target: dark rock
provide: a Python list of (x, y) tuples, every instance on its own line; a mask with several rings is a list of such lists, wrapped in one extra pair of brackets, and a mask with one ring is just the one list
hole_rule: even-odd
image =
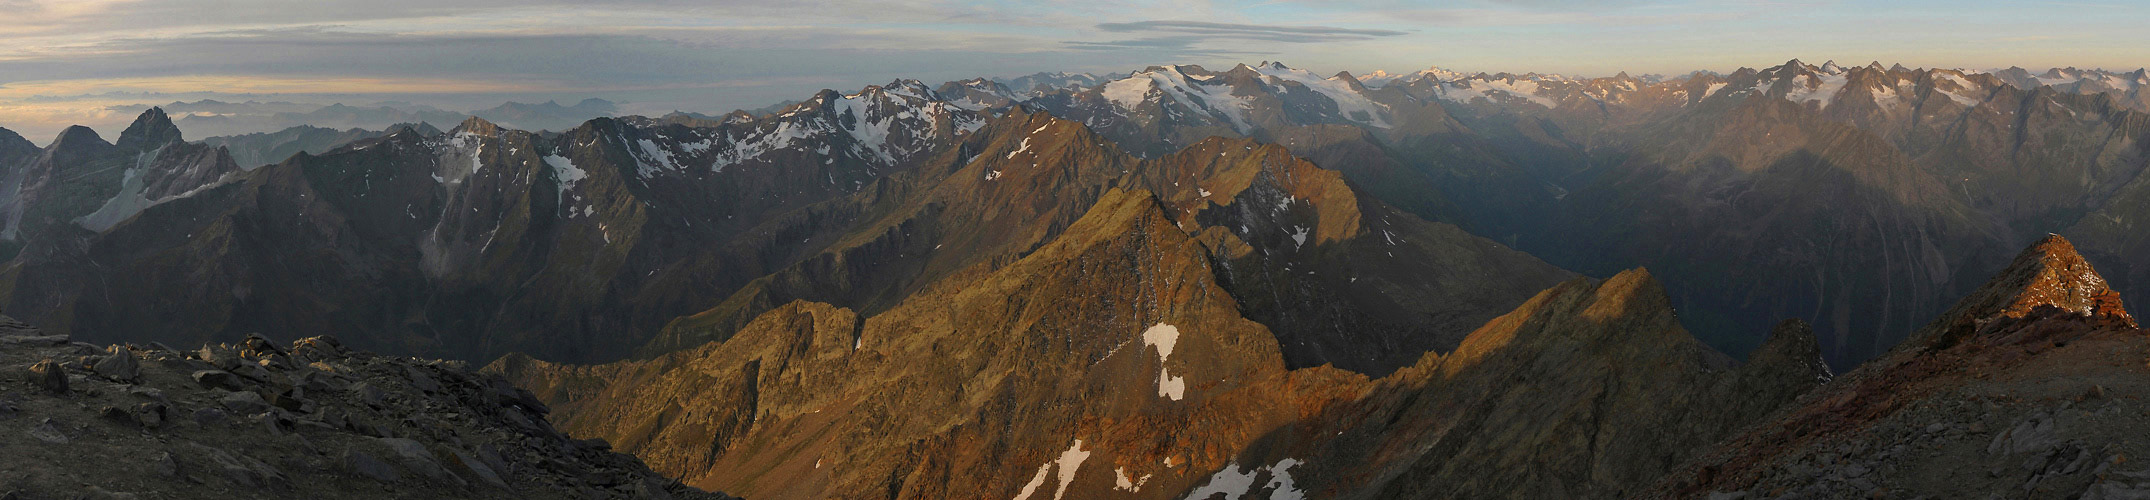
[(0, 315), (0, 337), (39, 336), (42, 332), (34, 327), (8, 316)]
[(266, 399), (270, 404), (281, 409), (296, 412), (304, 412), (311, 404), (311, 403), (299, 397), (292, 391), (287, 391), (281, 393), (275, 394)]
[(236, 351), (225, 345), (217, 344), (203, 346), (197, 353), (198, 359), (224, 370), (230, 370), (240, 365), (243, 361)]
[(192, 373), (192, 379), (205, 388), (218, 388), (230, 390), (237, 390), (242, 388), (238, 377), (230, 372), (219, 370), (203, 370)]
[(496, 471), (474, 455), (461, 450), (451, 449), (448, 456), (452, 464), (458, 467), (463, 471), (478, 478), (486, 483), (506, 490), (507, 485)]
[(394, 451), (398, 459), (405, 467), (413, 472), (434, 480), (461, 483), (461, 479), (446, 470), (423, 444), (411, 439), (403, 438), (379, 438), (380, 441)]
[(257, 333), (250, 334), (240, 345), (240, 354), (245, 357), (259, 359), (288, 353), (277, 346), (263, 336)]
[(190, 443), (190, 448), (194, 451), (193, 456), (207, 458), (220, 473), (232, 482), (252, 488), (281, 488), (284, 477), (281, 473), (267, 464), (246, 456), (234, 454), (221, 449)]
[(350, 389), (357, 393), (359, 401), (368, 405), (377, 406), (384, 404), (385, 400), (385, 393), (380, 389), (369, 382), (361, 382), (351, 386)]
[(199, 425), (206, 426), (222, 424), (228, 421), (229, 415), (230, 414), (220, 409), (212, 408), (203, 408), (194, 412), (192, 416), (194, 421)]
[(242, 415), (253, 415), (267, 410), (270, 406), (259, 394), (251, 391), (236, 391), (223, 396), (219, 401), (221, 405), (235, 413)]
[(174, 477), (178, 475), (178, 463), (169, 452), (159, 451), (151, 459), (152, 470), (162, 477)]
[(317, 371), (308, 371), (295, 376), (295, 385), (310, 391), (327, 393), (332, 392), (340, 392), (346, 390), (350, 387), (350, 383), (341, 376), (331, 372)]
[(545, 405), (532, 393), (527, 390), (520, 388), (514, 388), (516, 400), (516, 405), (541, 415), (549, 413), (550, 409)]
[(404, 366), (406, 376), (412, 387), (430, 393), (436, 393), (441, 391), (442, 387), (434, 378), (428, 375), (422, 370), (416, 367), (410, 366)]
[(105, 406), (99, 409), (99, 416), (108, 420), (120, 423), (133, 425), (138, 423), (133, 415), (129, 410), (120, 408), (116, 406)]
[(69, 379), (64, 370), (57, 361), (48, 358), (34, 364), (28, 369), (30, 382), (49, 393), (58, 394), (65, 394), (69, 392)]
[(292, 353), (301, 358), (315, 361), (342, 358), (347, 356), (347, 351), (338, 340), (330, 336), (319, 336), (298, 340), (292, 347)]
[(360, 476), (386, 483), (393, 483), (401, 479), (401, 473), (397, 471), (395, 467), (361, 451), (353, 450), (347, 450), (343, 457), (343, 464), (352, 472)]
[(133, 500), (140, 497), (132, 493), (118, 492), (112, 492), (96, 486), (90, 486), (82, 493), (74, 497), (77, 500)]
[(93, 365), (94, 371), (100, 376), (117, 381), (134, 381), (139, 379), (141, 370), (139, 360), (132, 350), (122, 346), (115, 345), (110, 348), (110, 354)]
[(32, 437), (40, 441), (52, 444), (67, 444), (70, 440), (55, 424), (51, 418), (41, 420), (40, 424), (30, 429), (27, 433)]
[(162, 426), (164, 422), (169, 421), (170, 411), (168, 406), (161, 403), (149, 402), (135, 405), (132, 411), (132, 415), (137, 423), (147, 428), (157, 428)]
[(247, 363), (231, 368), (229, 371), (234, 374), (246, 379), (259, 383), (270, 383), (275, 380), (273, 374), (267, 369), (258, 364)]
[(150, 387), (139, 386), (135, 386), (128, 389), (129, 393), (142, 398), (161, 403), (168, 403), (169, 401), (162, 390)]

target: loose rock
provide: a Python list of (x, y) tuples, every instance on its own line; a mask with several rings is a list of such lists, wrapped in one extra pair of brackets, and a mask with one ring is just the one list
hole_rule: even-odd
[(194, 372), (191, 376), (201, 386), (207, 388), (218, 388), (230, 390), (236, 390), (242, 387), (237, 376), (229, 372), (221, 370), (203, 370)]
[(28, 369), (29, 379), (31, 383), (52, 394), (65, 394), (69, 392), (69, 378), (59, 363), (53, 359), (47, 358), (34, 364)]
[(139, 360), (131, 349), (115, 345), (109, 349), (110, 355), (106, 356), (94, 365), (94, 370), (99, 376), (116, 381), (134, 381), (139, 379), (141, 369)]

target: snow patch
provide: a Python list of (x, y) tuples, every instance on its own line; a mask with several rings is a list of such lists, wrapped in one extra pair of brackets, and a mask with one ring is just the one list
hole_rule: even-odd
[(1144, 345), (1157, 348), (1160, 359), (1160, 373), (1158, 379), (1158, 393), (1160, 397), (1167, 397), (1172, 400), (1181, 400), (1185, 392), (1185, 384), (1184, 377), (1169, 376), (1169, 369), (1162, 365), (1168, 360), (1180, 331), (1174, 326), (1162, 322), (1144, 331), (1142, 335)]
[(1541, 87), (1537, 81), (1517, 78), (1503, 79), (1464, 79), (1444, 84), (1439, 87), (1438, 97), (1454, 102), (1467, 103), (1480, 99), (1498, 103), (1496, 96), (1503, 95), (1524, 100), (1548, 108), (1556, 107), (1558, 103), (1549, 98), (1537, 95)]
[[(581, 180), (587, 178), (587, 172), (575, 166), (570, 159), (557, 155), (548, 155), (541, 158), (545, 164), (551, 168), (555, 177), (560, 183), (557, 195), (561, 197), (563, 202), (559, 205), (564, 205), (564, 199), (567, 193)], [(572, 208), (568, 211), (572, 214)]]
[(1804, 103), (1808, 101), (1818, 101), (1821, 108), (1826, 109), (1848, 81), (1848, 77), (1841, 74), (1827, 74), (1819, 76), (1811, 75), (1804, 75), (1803, 82), (1795, 81), (1786, 95), (1787, 99), (1795, 103)]
[(1054, 460), (1041, 464), (1031, 480), (1020, 490), (1014, 500), (1026, 500), (1043, 485), (1048, 476), (1048, 472), (1058, 467), (1058, 485), (1053, 500), (1059, 500), (1064, 497), (1067, 488), (1076, 475), (1082, 462), (1091, 456), (1092, 452), (1082, 449), (1082, 440), (1076, 438), (1069, 448)]
[(1019, 144), (1018, 148), (1008, 153), (1006, 157), (1007, 159), (1011, 159), (1028, 149), (1028, 144), (1029, 138), (1025, 137)]
[(1208, 482), (1185, 497), (1190, 500), (1205, 499), (1221, 494), (1230, 499), (1236, 499), (1253, 492), (1256, 478), (1265, 471), (1271, 478), (1261, 486), (1272, 491), (1270, 498), (1274, 500), (1304, 500), (1306, 493), (1298, 489), (1288, 470), (1303, 462), (1290, 458), (1285, 458), (1270, 466), (1263, 466), (1242, 471), (1236, 462), (1231, 463), (1211, 476)]
[(1131, 478), (1123, 466), (1115, 468), (1115, 489), (1120, 491), (1139, 492), (1141, 488), (1152, 476), (1151, 474), (1144, 474), (1139, 479)]
[(1018, 495), (1014, 497), (1014, 500), (1026, 500), (1034, 493), (1036, 489), (1042, 485), (1048, 476), (1052, 462), (1048, 462), (1041, 465), (1031, 480), (1019, 491)]
[(1347, 119), (1379, 128), (1389, 128), (1391, 125), (1385, 116), (1388, 107), (1372, 100), (1351, 87), (1347, 82), (1336, 78), (1323, 78), (1305, 70), (1290, 68), (1280, 64), (1263, 64), (1255, 70), (1261, 74), (1278, 81), (1286, 81), (1298, 83), (1327, 98), (1337, 105), (1340, 115)]

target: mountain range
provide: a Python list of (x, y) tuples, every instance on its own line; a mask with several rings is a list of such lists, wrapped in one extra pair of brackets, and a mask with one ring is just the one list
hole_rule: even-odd
[[(358, 350), (471, 361), (531, 392), (569, 436), (597, 439), (686, 484), (751, 497), (1236, 498), (1885, 496), (2021, 488), (2036, 497), (2140, 493), (2122, 458), (2145, 446), (2105, 420), (2140, 414), (2142, 332), (2120, 304), (2150, 298), (2150, 250), (2131, 222), (2150, 215), (2142, 71), (1971, 71), (1793, 62), (1766, 68), (1665, 77), (1420, 73), (1324, 76), (1284, 65), (1154, 66), (1122, 75), (1050, 74), (929, 84), (903, 79), (849, 93), (825, 90), (768, 112), (600, 117), (537, 133), (476, 116), (443, 131), (420, 119), (376, 129), (305, 128), (187, 142), (166, 109), (150, 108), (112, 142), (77, 126), (42, 148), (0, 128), (0, 312), (83, 342), (191, 345), (329, 335)], [(524, 124), (610, 103), (488, 109)]]

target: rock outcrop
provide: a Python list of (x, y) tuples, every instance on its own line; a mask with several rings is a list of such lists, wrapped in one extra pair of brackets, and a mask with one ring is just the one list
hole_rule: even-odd
[(1912, 498), (1916, 497), (2139, 498), (2150, 494), (2150, 471), (2128, 459), (2150, 453), (2140, 430), (2150, 427), (2150, 364), (2150, 331), (2139, 330), (2116, 296), (2066, 239), (2053, 235), (2017, 255), (2009, 267), (1901, 346), (1847, 374), (1781, 413), (1702, 454), (1657, 485), (1652, 496), (1695, 498)]
[(598, 441), (570, 439), (550, 427), (545, 404), (499, 377), (470, 372), (459, 363), (378, 356), (348, 349), (329, 336), (299, 339), (287, 349), (259, 336), (238, 345), (218, 344), (183, 353), (158, 344), (95, 346), (44, 333), (0, 316), (0, 370), (18, 373), (0, 382), (0, 497), (23, 500), (85, 498), (377, 498), (385, 496), (440, 498), (727, 498), (680, 485)]

